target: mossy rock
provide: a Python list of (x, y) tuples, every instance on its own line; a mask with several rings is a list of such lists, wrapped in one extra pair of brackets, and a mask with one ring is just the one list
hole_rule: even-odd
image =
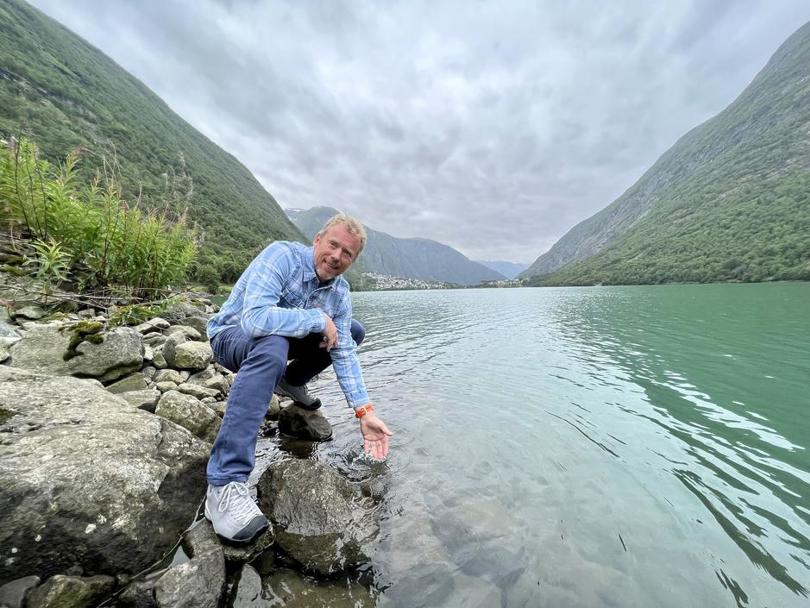
[(104, 330), (104, 322), (93, 320), (83, 320), (78, 322), (70, 328), (71, 336), (68, 347), (62, 359), (67, 361), (78, 355), (77, 347), (82, 343), (86, 341), (95, 344), (99, 344), (103, 342), (104, 338), (101, 332)]

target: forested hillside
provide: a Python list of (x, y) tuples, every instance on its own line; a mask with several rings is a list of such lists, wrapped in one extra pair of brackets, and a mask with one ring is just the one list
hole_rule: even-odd
[(810, 24), (805, 24), (785, 42), (742, 94), (726, 110), (686, 134), (649, 169), (636, 184), (608, 207), (573, 228), (521, 275), (535, 284), (655, 283), (685, 281), (725, 281), (810, 280)]
[(106, 163), (119, 173), (127, 203), (160, 208), (167, 202), (180, 211), (188, 205), (189, 217), (204, 229), (204, 240), (200, 252), (198, 273), (217, 273), (225, 280), (234, 280), (255, 253), (273, 239), (304, 239), (271, 196), (239, 161), (195, 130), (144, 85), (95, 48), (31, 6), (16, 0), (0, 0), (0, 138), (27, 136), (37, 143), (41, 151), (50, 161), (58, 161), (77, 146), (84, 148), (78, 170), (87, 178)]
[[(506, 277), (497, 272), (469, 259), (455, 249), (433, 240), (418, 238), (400, 238), (366, 227), (368, 239), (366, 247), (358, 261), (358, 268), (362, 271), (392, 276), (466, 285), (476, 285), (484, 281), (501, 280)], [(313, 236), (326, 220), (339, 211), (329, 207), (315, 207), (308, 210), (287, 210), (290, 217), (307, 236)]]

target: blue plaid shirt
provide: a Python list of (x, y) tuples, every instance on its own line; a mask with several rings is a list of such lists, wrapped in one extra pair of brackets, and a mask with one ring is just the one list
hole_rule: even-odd
[(357, 408), (369, 402), (350, 329), (352, 310), (348, 283), (341, 276), (322, 284), (315, 273), (313, 249), (296, 242), (278, 241), (268, 246), (251, 263), (241, 276), (220, 311), (208, 321), (207, 332), (210, 339), (227, 327), (239, 326), (249, 336), (258, 337), (272, 335), (302, 338), (311, 333), (324, 331), (326, 326), (325, 312), (337, 326), (338, 338), (336, 345), (330, 350), (333, 366), (341, 388), (350, 406)]

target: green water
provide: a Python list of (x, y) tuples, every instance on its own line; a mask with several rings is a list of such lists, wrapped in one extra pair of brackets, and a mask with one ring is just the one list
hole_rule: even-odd
[[(336, 427), (336, 440), (318, 447), (314, 455), (356, 477), (384, 478), (388, 493), (381, 507), (382, 533), (372, 562), (382, 606), (810, 606), (810, 389), (810, 284), (766, 284), (440, 291), (356, 294), (354, 315), (367, 326), (368, 336), (360, 352), (367, 384), (380, 413), (396, 434), (388, 467), (371, 467), (360, 458), (356, 425), (329, 373), (314, 385), (328, 404), (324, 411)], [(263, 457), (270, 460), (283, 445), (265, 440)]]

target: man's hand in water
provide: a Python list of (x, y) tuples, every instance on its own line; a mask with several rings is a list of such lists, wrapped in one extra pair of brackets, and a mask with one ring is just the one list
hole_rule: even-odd
[(364, 449), (365, 453), (378, 460), (382, 460), (387, 456), (389, 448), (389, 437), (393, 435), (381, 419), (376, 416), (372, 411), (360, 418), (361, 432), (364, 439)]

